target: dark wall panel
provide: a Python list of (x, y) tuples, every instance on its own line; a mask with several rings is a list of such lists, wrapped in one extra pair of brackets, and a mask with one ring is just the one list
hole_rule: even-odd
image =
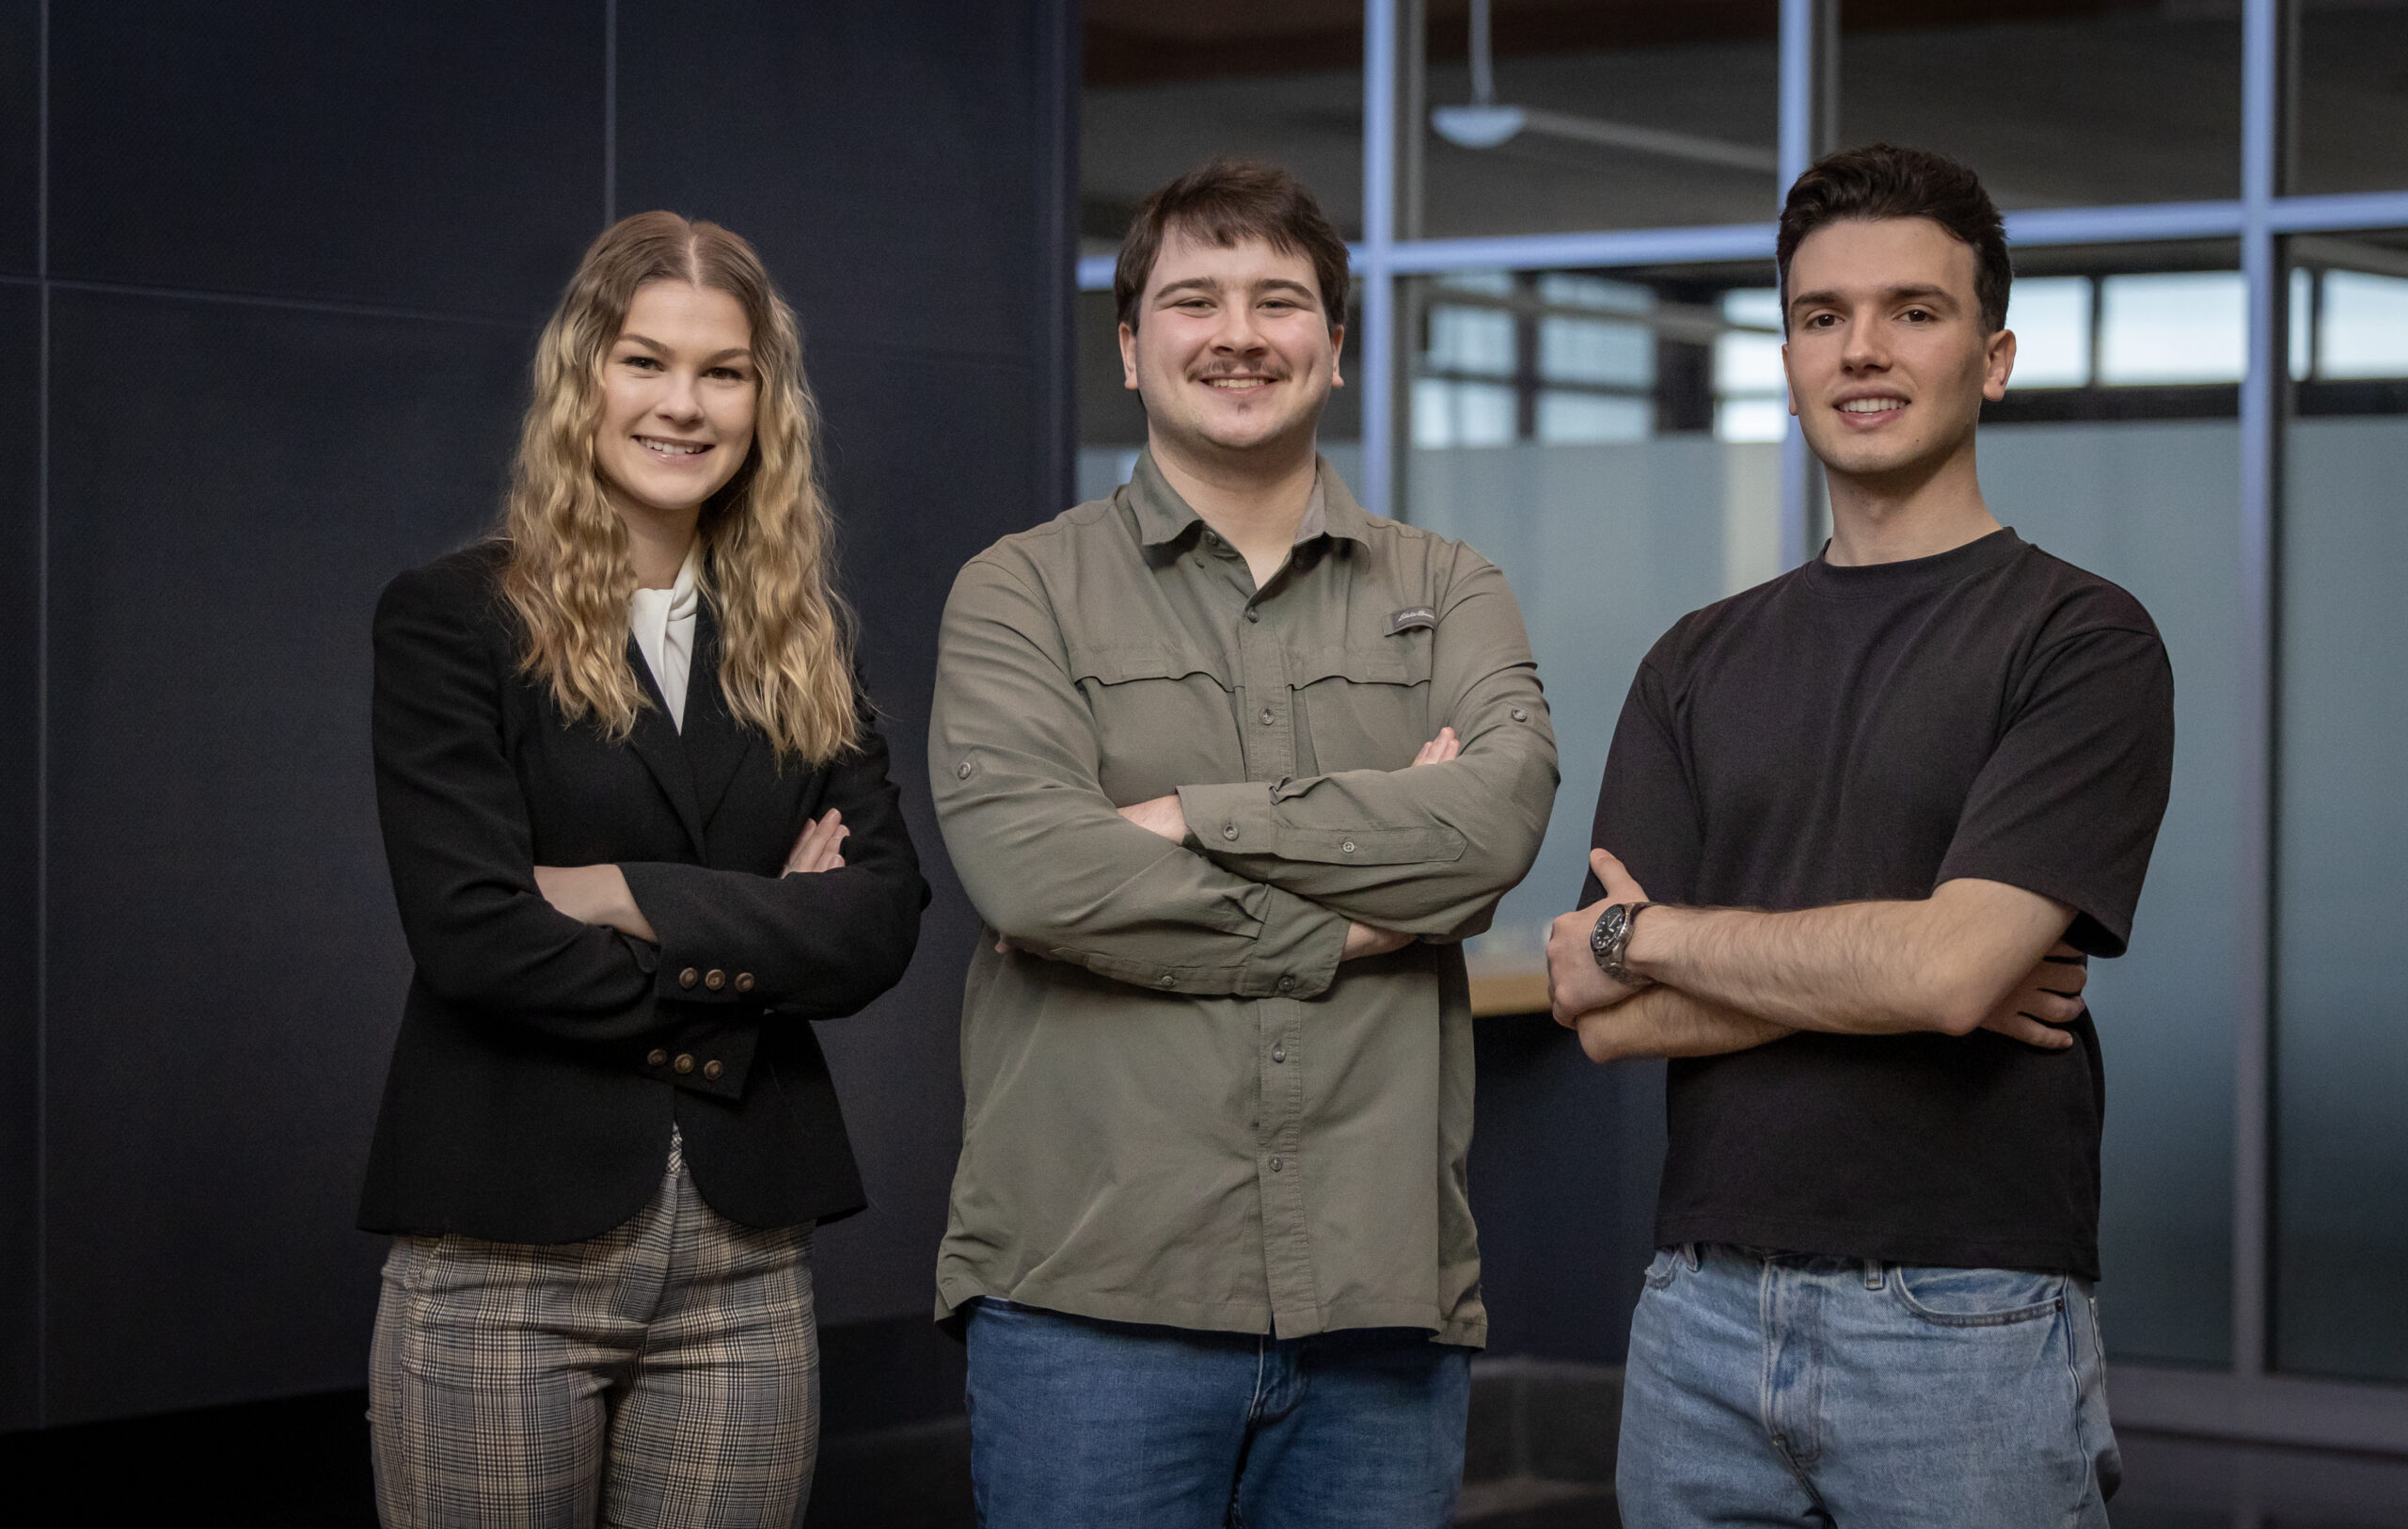
[(40, 292), (31, 286), (0, 284), (0, 461), (8, 464), (0, 473), (0, 648), (18, 657), (0, 668), (0, 1431), (36, 1422), (38, 1402), (39, 1046), (37, 987), (38, 694), (33, 657), (39, 646)]
[[(726, 223), (755, 242), (802, 314), (808, 337), (820, 345), (901, 346), (1034, 359), (1033, 323), (1061, 275), (1047, 265), (1032, 212), (1057, 162), (1040, 142), (1043, 28), (1031, 16), (1060, 8), (963, 0), (900, 0), (876, 5), (761, 7), (737, 0), (622, 0), (619, 204), (623, 214), (657, 206)], [(742, 36), (743, 47), (693, 48), (695, 37)]]
[(360, 1171), (407, 971), (376, 832), (368, 761), (369, 624), (375, 593), (391, 573), (455, 546), (490, 521), (519, 406), (531, 333), (522, 327), (357, 317), (259, 306), (60, 293), (54, 311), (50, 1171), (52, 1423), (353, 1384), (362, 1372), (378, 1245), (351, 1227)]
[(40, 0), (0, 0), (0, 274), (33, 275), (38, 269), (37, 240), (40, 133)]
[(267, 0), (131, 0), (52, 8), (53, 274), (55, 278), (528, 316), (547, 309), (602, 217), (605, 8), (600, 0), (305, 6)]

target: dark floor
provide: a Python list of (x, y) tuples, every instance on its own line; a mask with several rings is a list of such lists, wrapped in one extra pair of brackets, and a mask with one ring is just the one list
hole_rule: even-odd
[[(208, 1524), (339, 1527), (373, 1525), (361, 1394), (350, 1393), (0, 1438), (0, 1479), (8, 1483), (5, 1521), (13, 1525)], [(2118, 1529), (2408, 1529), (2408, 1459), (2242, 1445), (2127, 1432), (2123, 1441), (2128, 1478), (2112, 1509)], [(831, 1435), (824, 1443), (808, 1529), (950, 1529), (970, 1524), (966, 1431), (958, 1418), (865, 1433)], [(1460, 1522), (1481, 1529), (1619, 1529), (1609, 1489), (1601, 1483), (1550, 1480), (1527, 1471), (1478, 1479), (1466, 1489)], [(1551, 1458), (1542, 1437), (1535, 1456), (1542, 1466)]]

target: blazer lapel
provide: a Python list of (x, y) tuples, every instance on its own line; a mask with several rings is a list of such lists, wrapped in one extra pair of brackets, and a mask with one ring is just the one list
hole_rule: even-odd
[(721, 635), (711, 600), (705, 598), (699, 615), (682, 739), (691, 772), (701, 820), (707, 824), (757, 738), (755, 730), (741, 724), (728, 710), (718, 675), (721, 657)]
[[(640, 710), (629, 744), (655, 777), (676, 812), (692, 843), (698, 862), (706, 858), (704, 815), (697, 797), (693, 772), (676, 724), (670, 719), (664, 700), (638, 644), (630, 634), (626, 655), (652, 704)], [(692, 709), (693, 691), (689, 684), (689, 709)]]

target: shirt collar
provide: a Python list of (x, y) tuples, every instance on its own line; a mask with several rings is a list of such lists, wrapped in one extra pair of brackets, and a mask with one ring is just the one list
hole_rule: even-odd
[[(1202, 518), (1166, 481), (1147, 449), (1140, 452), (1126, 490), (1142, 543), (1149, 548), (1180, 540)], [(1294, 541), (1299, 547), (1324, 534), (1368, 544), (1371, 518), (1362, 509), (1325, 457), (1316, 457), (1315, 489)]]

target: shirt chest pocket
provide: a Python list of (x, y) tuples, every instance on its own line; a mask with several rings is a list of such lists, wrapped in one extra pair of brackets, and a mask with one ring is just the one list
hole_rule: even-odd
[(1298, 762), (1314, 774), (1358, 769), (1389, 771), (1404, 768), (1436, 729), (1430, 714), (1431, 677), (1430, 634), (1425, 630), (1408, 630), (1374, 643), (1329, 646), (1298, 653), (1291, 660), (1300, 738), (1309, 741), (1312, 760)]
[(1100, 785), (1113, 801), (1123, 805), (1170, 793), (1182, 785), (1244, 779), (1244, 772), (1237, 734), (1233, 684), (1223, 657), (1196, 645), (1074, 645), (1068, 653), (1071, 675), (1095, 717)]

